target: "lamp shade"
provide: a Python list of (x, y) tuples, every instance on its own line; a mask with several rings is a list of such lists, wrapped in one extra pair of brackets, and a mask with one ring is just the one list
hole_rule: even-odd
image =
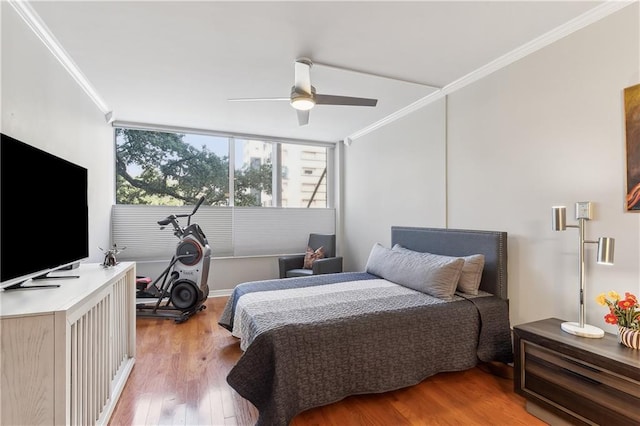
[(607, 237), (602, 237), (598, 239), (597, 263), (602, 264), (607, 264), (612, 265), (614, 262), (614, 253), (615, 239)]
[(552, 209), (552, 229), (555, 231), (562, 231), (566, 230), (566, 206), (553, 206)]

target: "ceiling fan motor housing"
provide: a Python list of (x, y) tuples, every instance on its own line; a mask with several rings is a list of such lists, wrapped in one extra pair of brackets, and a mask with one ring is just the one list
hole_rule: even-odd
[(298, 110), (309, 110), (315, 106), (315, 96), (316, 90), (312, 85), (311, 88), (311, 93), (307, 93), (303, 91), (298, 91), (294, 85), (291, 90), (290, 103), (292, 107)]

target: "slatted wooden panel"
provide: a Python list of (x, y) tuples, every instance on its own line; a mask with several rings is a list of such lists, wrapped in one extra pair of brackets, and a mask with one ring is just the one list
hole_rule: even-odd
[(110, 328), (109, 321), (111, 317), (110, 308), (112, 301), (111, 294), (107, 294), (103, 299), (93, 306), (71, 324), (71, 388), (70, 421), (72, 425), (95, 424), (108, 400), (110, 381), (106, 379), (110, 366), (104, 361), (108, 359), (109, 343)]
[(133, 354), (135, 339), (131, 336), (128, 324), (135, 320), (132, 316), (131, 308), (133, 293), (131, 289), (132, 277), (131, 272), (114, 283), (113, 287), (101, 294), (96, 302), (85, 312), (71, 318), (70, 331), (70, 424), (75, 425), (97, 424), (105, 415), (104, 410), (112, 393), (111, 386), (117, 376), (121, 374)]

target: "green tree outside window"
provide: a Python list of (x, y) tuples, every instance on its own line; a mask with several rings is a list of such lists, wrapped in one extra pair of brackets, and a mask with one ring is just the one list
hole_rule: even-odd
[[(121, 204), (175, 205), (194, 205), (200, 197), (205, 197), (205, 204), (215, 206), (229, 206), (229, 156), (220, 156), (205, 146), (198, 148), (184, 141), (185, 134), (118, 128), (116, 132), (116, 203)], [(245, 167), (234, 171), (234, 205), (239, 206), (260, 206), (260, 192), (272, 194), (272, 166), (269, 161), (257, 167)]]

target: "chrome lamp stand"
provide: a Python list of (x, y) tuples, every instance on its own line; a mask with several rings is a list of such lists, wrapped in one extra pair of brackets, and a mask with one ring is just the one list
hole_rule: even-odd
[(586, 295), (585, 288), (585, 244), (588, 243), (598, 244), (597, 263), (613, 265), (615, 239), (601, 236), (597, 241), (587, 240), (585, 236), (586, 221), (592, 219), (592, 202), (576, 202), (575, 207), (577, 225), (566, 225), (566, 207), (562, 206), (556, 206), (552, 207), (552, 229), (555, 231), (563, 231), (567, 228), (577, 228), (579, 232), (579, 322), (565, 322), (561, 324), (561, 329), (566, 332), (578, 336), (590, 338), (600, 338), (604, 337), (604, 331), (597, 327), (591, 325), (585, 324), (585, 299)]

